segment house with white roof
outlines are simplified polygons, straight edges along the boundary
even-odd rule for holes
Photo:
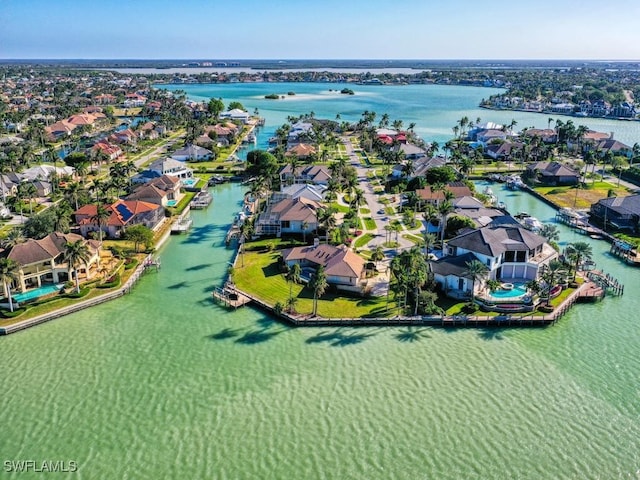
[[[224,112],[220,113],[219,117],[228,119],[240,121],[245,124],[249,123],[250,118],[250,114],[244,110],[238,109],[231,109],[233,110],[228,110]]]

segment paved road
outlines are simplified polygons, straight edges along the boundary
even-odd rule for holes
[[[376,231],[366,231],[377,236],[366,245],[370,248],[381,245],[385,242],[387,234],[385,227],[392,221],[401,217],[397,214],[389,216],[385,213],[379,213],[384,211],[385,205],[379,202],[380,196],[373,191],[373,188],[367,174],[371,169],[362,165],[358,156],[355,152],[349,138],[347,137],[342,137],[342,141],[344,145],[351,165],[356,168],[359,184],[359,188],[364,192],[364,196],[371,218],[376,222]],[[403,233],[411,233],[415,235],[421,235],[422,225],[418,229],[410,230],[405,230],[398,232],[397,238],[399,245],[399,249],[405,249],[413,247],[414,243],[402,237]],[[386,254],[395,254],[395,249],[387,249]],[[400,197],[398,196],[398,200],[394,206],[398,206]]]

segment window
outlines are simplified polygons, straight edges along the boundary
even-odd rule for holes
[[[286,229],[290,228],[290,221],[282,221],[281,224],[281,228]]]

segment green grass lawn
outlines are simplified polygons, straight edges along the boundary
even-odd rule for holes
[[[370,217],[365,217],[363,218],[365,229],[368,230],[376,230],[377,227],[375,221]]]
[[[388,206],[383,210],[385,210],[385,214],[390,215],[395,215],[396,213],[396,211],[394,207],[390,207]]]
[[[357,248],[361,248],[371,241],[376,236],[373,234],[369,233],[365,233],[365,234],[357,238],[354,243],[354,246],[357,250]]]
[[[371,213],[370,209],[366,208],[362,207],[364,208],[360,208],[360,214],[367,215]]]
[[[278,268],[278,251],[270,252],[246,252],[244,260],[244,267],[237,266],[234,270],[234,280],[238,288],[255,296],[272,305],[280,302],[285,306],[289,295],[289,285]],[[318,314],[324,317],[333,318],[372,317],[386,317],[386,297],[378,298],[369,298],[349,297],[327,292],[318,302]],[[313,305],[313,294],[311,290],[299,284],[292,284],[292,294],[298,301],[295,307],[298,313],[311,313]],[[392,301],[390,305],[391,310],[395,306]]]
[[[402,237],[410,241],[416,245],[421,246],[425,243],[422,237],[416,235],[408,234],[403,234]]]

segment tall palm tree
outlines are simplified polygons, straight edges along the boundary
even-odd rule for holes
[[[79,278],[77,267],[80,263],[89,261],[90,255],[90,251],[84,240],[79,240],[74,242],[66,242],[64,256],[67,261],[68,260],[70,272],[72,268],[75,275],[75,279],[76,293],[80,293]]]
[[[290,267],[285,275],[285,278],[289,284],[290,289],[289,292],[289,301],[292,297],[292,287],[293,283],[299,283],[301,276],[301,268],[299,264],[295,263]]]
[[[99,240],[102,244],[103,236],[103,227],[106,226],[106,223],[111,216],[111,212],[107,208],[102,205],[96,205],[96,213],[91,217],[91,221],[96,223],[98,227],[99,235]]]
[[[440,216],[441,244],[442,250],[442,254],[445,255],[445,246],[444,241],[446,226],[447,218],[449,214],[453,212],[454,208],[452,203],[448,200],[445,200],[439,204],[437,209]]]
[[[315,272],[312,277],[309,285],[312,289],[314,294],[313,301],[313,310],[312,315],[315,316],[317,315],[317,306],[318,298],[322,296],[326,290],[328,286],[327,278],[324,269],[323,265],[320,265]]]
[[[375,262],[377,267],[378,262],[384,259],[385,257],[384,251],[381,245],[377,245],[373,251],[372,251],[370,259],[374,262]]]
[[[424,248],[424,256],[426,257],[431,247],[435,242],[437,238],[435,234],[429,232],[426,228],[423,234]]]
[[[484,279],[488,275],[489,271],[488,267],[478,259],[466,262],[466,268],[465,275],[472,279],[471,298],[471,302],[474,303],[475,301],[475,286],[477,281]]]
[[[574,265],[574,269],[573,280],[575,282],[577,273],[580,263],[584,260],[589,260],[592,258],[593,252],[591,245],[589,243],[581,241],[570,243],[567,247],[567,252],[570,259],[573,260]]]
[[[10,285],[13,281],[17,281],[18,276],[19,264],[15,260],[7,258],[0,258],[0,280],[3,284],[5,296],[8,300],[10,311],[14,312],[13,301],[11,295],[11,290]]]

